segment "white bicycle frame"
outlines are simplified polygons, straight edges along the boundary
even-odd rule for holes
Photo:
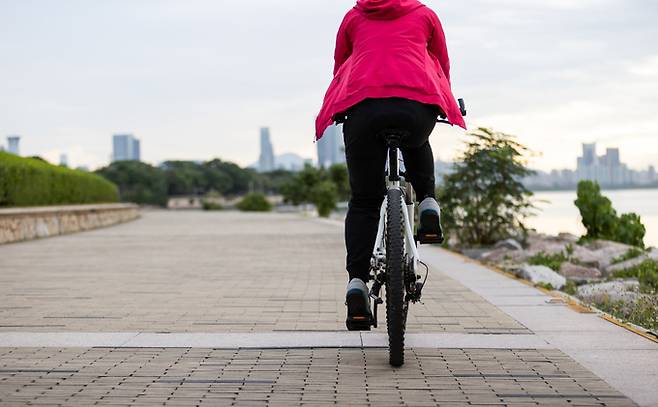
[[[415,209],[415,205],[413,201],[408,206],[405,201],[405,197],[407,193],[401,186],[401,181],[390,181],[387,176],[387,191],[393,188],[401,189],[401,207],[407,206],[403,214],[403,218],[405,239],[405,254],[411,257],[411,263],[414,274],[418,268],[418,263],[420,259],[415,240],[413,230]],[[373,255],[374,266],[385,264],[386,258],[385,235],[386,218],[388,203],[388,196],[383,201],[380,211],[380,216],[376,241],[374,246]],[[395,149],[395,157],[399,162],[399,149]],[[411,191],[411,184],[406,187]],[[388,161],[387,168],[390,168]]]

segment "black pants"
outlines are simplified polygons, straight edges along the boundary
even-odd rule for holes
[[[409,138],[403,140],[401,148],[408,180],[412,183],[419,201],[427,197],[435,197],[434,157],[428,139],[435,125],[439,111],[438,107],[404,99],[390,98],[388,99],[368,99],[351,108],[347,113],[347,119],[344,126],[345,151],[352,194],[346,219],[345,230],[345,239],[347,251],[346,267],[350,278],[359,278],[367,282],[369,273],[370,261],[377,233],[380,209],[386,192],[385,177],[385,169],[387,157],[387,144],[377,135],[385,129],[404,129],[411,133]]]

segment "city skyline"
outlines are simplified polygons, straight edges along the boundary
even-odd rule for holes
[[[154,164],[171,158],[195,159],[219,156],[245,166],[258,154],[258,142],[252,137],[255,117],[279,135],[277,149],[314,157],[313,122],[331,75],[333,46],[338,25],[354,0],[334,0],[269,2],[261,0],[223,4],[208,0],[150,2],[119,0],[98,5],[78,0],[62,0],[67,4],[10,0],[0,3],[0,20],[4,34],[0,39],[0,71],[7,80],[0,84],[0,134],[22,134],[22,154],[57,158],[66,151],[72,166],[86,165],[93,169],[108,163],[106,137],[117,128],[131,128],[149,148],[141,159]],[[454,94],[465,98],[469,109],[469,127],[487,126],[515,135],[533,150],[544,153],[532,166],[543,170],[573,166],[562,150],[573,151],[584,142],[596,142],[603,147],[617,145],[634,167],[641,168],[658,161],[658,121],[653,114],[658,108],[658,44],[645,39],[658,37],[658,28],[652,18],[658,11],[658,3],[635,0],[564,1],[474,0],[470,3],[427,1],[440,15],[447,35],[452,64]],[[463,133],[440,125],[431,139],[438,159],[453,160],[461,148]],[[108,37],[117,20],[122,22],[122,30]],[[547,53],[540,44],[554,44]],[[271,61],[265,69],[261,61]]]

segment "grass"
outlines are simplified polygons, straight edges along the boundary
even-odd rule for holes
[[[658,296],[645,296],[632,303],[626,303],[622,301],[612,302],[608,301],[592,304],[599,309],[625,321],[635,324],[654,331],[658,329]]]
[[[645,253],[645,251],[639,248],[632,247],[634,248],[629,249],[626,253],[620,256],[615,258],[612,260],[612,264],[618,264],[626,261],[632,259],[636,258]]]
[[[572,280],[567,280],[567,282],[563,288],[562,287],[562,291],[570,295],[575,296],[577,293],[577,283]]]
[[[613,273],[612,279],[619,278],[626,279],[635,278],[639,281],[641,292],[656,296],[658,293],[658,263],[652,260],[647,260],[642,263],[634,267]]]
[[[548,254],[541,252],[531,257],[527,260],[528,264],[533,265],[540,265],[545,266],[555,271],[559,271],[560,267],[564,262],[568,261],[568,257],[564,253]]]
[[[537,287],[542,288],[546,290],[551,291],[555,290],[555,289],[552,284],[548,283],[540,283],[542,282],[534,284]]]

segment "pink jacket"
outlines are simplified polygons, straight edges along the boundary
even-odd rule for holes
[[[417,0],[358,0],[356,6],[347,13],[339,29],[335,53],[334,78],[327,91],[322,108],[316,120],[316,139],[321,138],[327,127],[333,123],[335,115],[343,112],[367,98],[399,97],[439,106],[446,114],[449,121],[465,129],[466,125],[451,90],[450,79],[450,65],[444,33],[440,21],[435,13]]]

